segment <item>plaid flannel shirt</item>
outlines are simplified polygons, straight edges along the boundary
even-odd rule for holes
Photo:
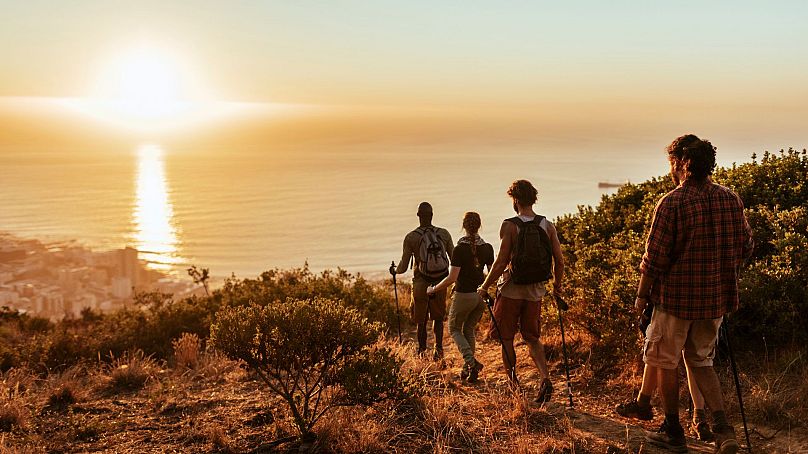
[[[744,261],[751,256],[753,245],[752,232],[744,214],[742,201],[732,190],[709,181],[702,184],[686,181],[663,197],[656,206],[640,269],[642,273],[654,280],[651,299],[666,312],[685,320],[698,320],[718,318],[738,308],[738,272]]]

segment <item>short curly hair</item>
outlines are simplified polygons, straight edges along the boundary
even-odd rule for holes
[[[527,180],[517,180],[512,183],[507,192],[510,197],[524,207],[532,206],[537,200],[538,190]]]
[[[702,181],[712,174],[716,164],[716,149],[709,141],[700,139],[696,136],[692,134],[687,134],[679,137],[672,142],[666,149],[668,156],[672,163],[676,162],[683,166],[686,172],[687,177]]]

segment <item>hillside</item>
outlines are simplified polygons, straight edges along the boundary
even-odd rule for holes
[[[52,322],[9,310],[0,311],[0,452],[267,452],[280,451],[351,452],[656,453],[643,441],[641,429],[654,429],[662,418],[641,425],[615,416],[613,406],[632,397],[639,385],[639,337],[631,307],[638,276],[637,267],[654,204],[672,185],[667,177],[624,187],[598,204],[557,220],[570,273],[564,293],[571,307],[564,315],[576,408],[566,409],[556,309],[545,299],[542,330],[556,390],[553,401],[542,407],[532,402],[538,384],[524,347],[518,347],[522,389],[510,387],[499,364],[499,344],[480,341],[481,360],[485,363],[480,384],[470,385],[458,379],[460,358],[447,335],[445,361],[437,363],[414,356],[412,327],[405,321],[404,345],[398,345],[392,283],[370,282],[341,270],[314,274],[306,268],[268,271],[255,279],[231,279],[210,295],[177,299],[161,293],[140,294],[132,306],[113,313],[83,312],[80,318]],[[742,307],[727,322],[736,348],[741,382],[755,453],[808,452],[808,350],[808,156],[791,150],[716,171],[715,180],[734,189],[744,199],[758,245],[740,280]],[[740,435],[742,431],[725,349],[719,350],[717,366],[730,416]],[[711,446],[690,440],[691,452],[711,452]],[[400,301],[408,301],[408,285],[399,283]],[[317,413],[321,399],[334,407]],[[296,413],[312,407],[316,416]],[[680,404],[687,409],[684,387]]]

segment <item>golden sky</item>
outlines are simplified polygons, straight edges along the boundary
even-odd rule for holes
[[[144,97],[137,85],[157,72],[158,86],[170,84],[171,96],[197,101],[247,103],[251,106],[293,106],[291,118],[308,119],[279,133],[305,137],[307,133],[362,135],[360,124],[370,124],[368,134],[466,134],[490,127],[507,134],[540,134],[550,130],[607,134],[610,130],[638,128],[648,133],[678,128],[715,130],[719,134],[778,135],[789,140],[805,139],[799,119],[808,117],[808,84],[803,83],[808,63],[808,2],[634,2],[627,1],[529,2],[394,2],[150,1],[128,2],[88,1],[1,1],[4,21],[0,33],[0,108],[3,117],[23,99],[41,99],[86,98],[102,94],[111,68],[128,68],[135,55],[145,54],[148,62],[166,62],[165,68],[125,81],[130,97]],[[26,115],[4,126],[0,139],[38,134],[31,107]],[[97,109],[94,116],[103,120],[107,111]],[[247,136],[262,135],[260,126]]]

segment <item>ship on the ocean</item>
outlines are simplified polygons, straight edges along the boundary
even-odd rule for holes
[[[618,188],[630,183],[627,179],[626,181],[622,183],[604,182],[602,181],[598,183],[598,187],[601,188]]]

